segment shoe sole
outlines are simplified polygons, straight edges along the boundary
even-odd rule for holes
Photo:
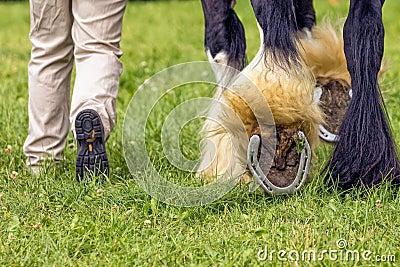
[[[76,179],[79,181],[83,180],[85,174],[94,175],[108,175],[109,164],[104,141],[103,139],[104,133],[102,122],[100,117],[96,111],[87,109],[80,112],[77,116],[75,122],[76,139],[78,144],[78,148],[76,160]]]

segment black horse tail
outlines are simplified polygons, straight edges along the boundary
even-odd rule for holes
[[[350,11],[344,27],[344,33],[345,51],[348,69],[351,76],[351,82],[353,95],[339,131],[339,139],[327,167],[327,181],[330,186],[337,185],[341,189],[346,189],[356,186],[362,185],[369,187],[379,184],[385,179],[390,179],[395,182],[399,182],[400,166],[391,132],[383,99],[378,86],[378,75],[381,65],[384,47],[384,27],[382,21],[382,2],[369,0],[364,1],[351,0]]]

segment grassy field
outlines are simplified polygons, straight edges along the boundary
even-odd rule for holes
[[[353,190],[346,194],[328,191],[321,180],[319,173],[329,154],[330,146],[319,147],[311,175],[313,179],[298,193],[292,196],[267,197],[260,191],[249,193],[246,185],[240,185],[219,200],[205,206],[188,208],[167,205],[149,196],[139,187],[129,173],[122,151],[122,132],[123,120],[129,101],[138,87],[148,78],[167,67],[180,63],[206,59],[203,47],[203,20],[200,1],[164,3],[129,3],[125,17],[122,42],[124,70],[117,104],[118,120],[114,131],[107,144],[112,171],[108,180],[100,185],[94,182],[78,184],[75,180],[74,162],[76,149],[73,138],[69,136],[65,154],[67,161],[63,170],[50,168],[39,177],[31,176],[25,168],[22,148],[27,132],[28,121],[27,112],[27,66],[30,54],[29,31],[29,3],[0,4],[0,147],[0,266],[127,266],[176,266],[255,266],[259,265],[314,266],[397,266],[400,259],[400,195],[398,190],[386,184],[375,190]],[[396,141],[400,144],[400,42],[399,1],[387,1],[384,8],[384,17],[386,28],[385,56],[389,69],[381,82],[381,86],[393,128]],[[245,25],[248,42],[248,56],[250,60],[255,54],[259,44],[257,29],[249,1],[238,1],[237,11]],[[327,0],[319,0],[315,3],[319,20],[328,13],[334,19],[342,18],[346,13],[348,1],[340,1],[339,5],[331,6]],[[154,131],[148,136],[147,145],[150,152],[160,159],[174,181],[185,175],[169,167],[161,155],[158,132]],[[291,262],[305,251],[316,251],[320,257],[323,250],[339,250],[336,254],[322,256],[324,260]],[[192,95],[212,96],[212,90],[207,87],[195,87]],[[188,140],[187,153],[196,155],[196,137]],[[197,136],[199,124],[194,123],[183,137]],[[360,261],[346,260],[345,254],[349,251],[360,253]],[[278,259],[278,250],[283,250],[280,256],[290,261],[284,262]]]

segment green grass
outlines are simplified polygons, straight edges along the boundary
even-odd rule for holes
[[[312,181],[306,184],[302,191],[292,196],[268,197],[260,191],[249,193],[246,185],[240,185],[221,199],[205,206],[188,208],[170,206],[153,199],[140,189],[129,173],[122,152],[122,128],[124,115],[131,97],[143,81],[167,67],[180,63],[205,59],[203,44],[203,22],[200,1],[188,2],[136,3],[128,5],[124,23],[122,44],[124,69],[117,106],[118,120],[114,131],[107,144],[112,172],[108,180],[102,185],[94,183],[80,184],[75,181],[74,163],[76,148],[66,147],[65,154],[67,161],[63,170],[51,168],[39,177],[31,176],[25,168],[22,148],[27,132],[27,64],[30,56],[28,3],[0,4],[0,118],[0,232],[0,266],[61,266],[65,265],[104,266],[144,265],[159,266],[250,266],[270,264],[269,260],[263,262],[257,259],[257,253],[266,247],[270,250],[317,250],[337,249],[336,241],[341,238],[348,242],[347,250],[372,251],[371,259],[378,255],[395,255],[398,264],[400,260],[400,192],[386,184],[377,189],[369,191],[354,189],[347,194],[327,191],[319,173],[329,154],[330,147],[324,146],[318,150],[312,173]],[[398,19],[400,1],[387,1],[384,10],[386,30],[385,57],[390,67],[381,84],[396,141],[400,143],[400,80],[400,23]],[[150,130],[146,145],[163,173],[169,173],[174,182],[186,175],[171,167],[161,153],[157,128],[161,121],[148,126]],[[249,60],[256,54],[259,40],[254,17],[248,1],[238,1],[237,10],[246,27]],[[340,5],[333,7],[325,0],[320,0],[315,3],[319,20],[328,12],[333,19],[345,16],[348,1],[340,1]],[[189,125],[181,135],[190,145],[185,147],[187,155],[199,153],[194,147],[200,120]],[[296,263],[301,266],[376,265],[374,261],[332,261],[326,256],[324,261]],[[190,95],[181,94],[171,103],[178,103],[184,98],[201,95],[212,96],[212,88],[197,86]],[[275,253],[273,265],[293,266],[294,262],[279,262]],[[74,144],[73,138],[69,135],[67,144]],[[11,178],[13,170],[19,173],[16,178]],[[167,113],[170,106],[166,106],[161,112]],[[12,147],[10,152],[5,151],[8,145]],[[379,208],[376,203],[377,199],[382,204]],[[381,263],[395,266],[397,263]]]

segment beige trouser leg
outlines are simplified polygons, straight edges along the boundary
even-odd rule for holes
[[[63,160],[63,152],[70,122],[74,122],[75,117],[80,110],[89,108],[96,110],[102,119],[105,130],[106,139],[115,124],[115,104],[122,67],[119,58],[122,54],[119,45],[121,34],[122,19],[126,4],[126,0],[107,1],[103,0],[30,0],[31,10],[31,26],[30,37],[32,44],[31,60],[28,66],[29,84],[29,129],[28,136],[24,145],[24,152],[27,157],[27,164],[32,166],[39,165],[43,159],[48,157],[58,160]],[[76,78],[72,100],[72,107],[70,115],[70,83],[74,54],[76,61]]]
[[[73,64],[73,43],[70,31],[73,22],[69,0],[57,1],[30,0],[30,6],[31,14],[30,39],[32,44],[31,59],[28,66],[29,86],[29,102],[28,106],[29,122],[28,136],[24,145],[24,152],[27,157],[27,165],[38,165],[42,159],[49,157],[59,160],[63,159],[62,154],[69,128],[70,86],[70,81]]]
[[[72,11],[75,20],[72,29],[72,35],[75,45],[76,73],[76,77],[72,99],[71,114],[72,131],[74,132],[74,121],[76,116],[81,110],[90,108],[96,110],[102,119],[106,140],[114,126],[116,118],[115,104],[119,86],[119,81],[122,70],[122,65],[119,58],[122,54],[119,44],[121,39],[121,31],[123,15],[125,10],[127,0],[115,0],[111,1],[103,0],[73,0]]]

